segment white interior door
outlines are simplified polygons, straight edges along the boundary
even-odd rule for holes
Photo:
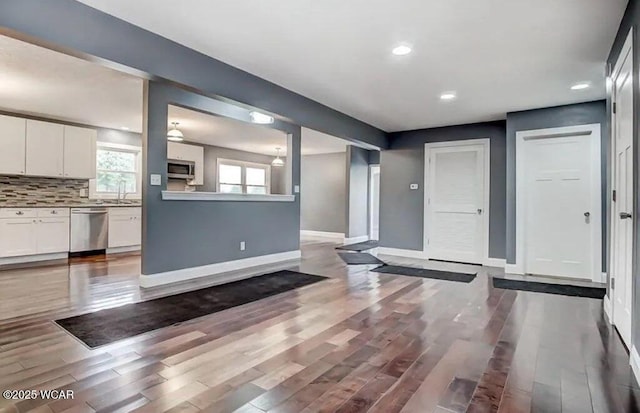
[[[525,247],[525,263],[526,273],[544,275],[591,279],[593,275],[593,264],[592,255],[596,241],[593,237],[592,225],[598,225],[599,219],[595,219],[597,212],[593,202],[597,198],[594,193],[595,184],[592,179],[596,167],[599,174],[600,164],[593,154],[595,135],[582,133],[566,136],[538,137],[524,141],[525,169],[524,187],[526,212],[525,217],[526,232]]]
[[[612,206],[612,224],[611,275],[615,282],[615,287],[612,291],[613,321],[621,336],[627,345],[631,346],[632,304],[632,259],[633,237],[633,164],[633,147],[632,143],[633,127],[633,85],[632,54],[630,47],[622,50],[614,81],[614,100],[616,104],[616,112],[613,116],[614,139],[613,148],[614,157],[613,174],[613,188],[616,192],[616,198]]]
[[[487,232],[485,217],[487,197],[485,191],[486,186],[485,175],[486,152],[484,144],[463,144],[465,145],[427,147],[426,158],[426,168],[427,174],[425,186],[425,244],[427,256],[432,259],[472,263],[482,263],[485,255]]]
[[[369,209],[370,217],[370,240],[379,240],[379,211],[380,189],[380,166],[372,166],[370,169],[370,205]]]

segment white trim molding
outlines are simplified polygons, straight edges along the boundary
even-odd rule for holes
[[[505,268],[506,264],[506,260],[501,258],[492,258],[490,257],[486,259],[485,260],[483,264],[484,266],[500,268]]]
[[[631,347],[630,354],[630,364],[632,368],[632,370],[637,381],[640,381],[640,356],[638,353],[637,349],[635,345]]]
[[[342,233],[332,232],[319,231],[307,230],[301,230],[300,232],[301,236],[315,237],[328,238],[333,238],[337,239],[344,240],[346,234]]]
[[[286,252],[259,256],[224,262],[154,274],[141,274],[139,278],[140,287],[147,288],[190,280],[205,277],[215,276],[215,284],[220,284],[235,281],[253,276],[254,274],[241,273],[225,274],[234,271],[242,270],[265,265],[297,260],[301,258],[301,250],[295,250]]]
[[[599,282],[602,270],[602,245],[601,222],[602,218],[601,201],[601,126],[599,123],[564,127],[517,131],[516,136],[516,258],[514,264],[508,264],[506,269],[508,273],[519,274],[526,274],[525,262],[526,202],[525,192],[523,183],[525,178],[525,143],[532,139],[563,137],[575,135],[581,135],[595,137],[592,141],[592,161],[598,165],[592,172],[591,181],[594,189],[591,203],[592,219],[592,236],[593,242],[591,254],[592,258],[590,279],[595,282]]]
[[[295,195],[258,194],[239,194],[210,192],[202,192],[196,191],[192,192],[178,191],[162,191],[162,199],[165,200],[201,201],[234,201],[257,202],[295,202]]]
[[[605,295],[604,299],[603,300],[603,306],[604,312],[607,317],[608,322],[611,324],[613,323],[612,312],[612,305],[610,299],[608,295]]]
[[[141,245],[136,245],[132,246],[128,246],[109,248],[106,249],[106,254],[114,254],[130,252],[139,251],[141,250]]]
[[[489,234],[490,230],[489,226],[490,206],[490,150],[491,146],[489,137],[472,139],[427,143],[425,144],[424,159],[424,166],[423,183],[424,187],[423,198],[423,209],[424,213],[423,222],[423,258],[428,259],[432,257],[429,251],[429,231],[431,227],[429,220],[429,200],[431,196],[430,191],[430,165],[429,161],[431,157],[432,149],[441,148],[471,146],[482,146],[483,150],[484,178],[484,187],[482,211],[483,215],[482,224],[483,238],[481,247],[482,251],[481,255],[477,260],[469,261],[469,263],[476,264],[484,264],[490,259],[489,254]],[[457,256],[455,260],[460,260]]]
[[[369,240],[369,236],[368,235],[364,235],[364,236],[353,237],[349,238],[345,237],[344,239],[344,243],[346,244],[350,244],[368,241]]]
[[[382,247],[377,247],[377,254],[394,256],[410,258],[423,259],[428,259],[424,251],[418,250],[413,250],[401,249]]]

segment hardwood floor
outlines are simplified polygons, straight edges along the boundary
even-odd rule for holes
[[[305,241],[299,271],[332,277],[330,280],[91,350],[58,327],[52,320],[204,286],[203,282],[140,291],[138,287],[139,256],[122,256],[100,261],[86,259],[72,264],[0,272],[0,389],[61,389],[74,391],[73,400],[0,400],[0,412],[165,412],[366,412],[503,412],[638,412],[640,390],[631,373],[625,348],[605,319],[599,300],[493,289],[484,268],[470,284],[372,273],[364,266],[347,267],[333,250],[333,243]],[[390,259],[395,264],[419,265],[418,260]],[[430,266],[455,270],[455,265],[429,262]]]

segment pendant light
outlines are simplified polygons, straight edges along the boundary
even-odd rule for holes
[[[280,150],[281,148],[277,147],[279,148],[276,148],[277,153],[277,157],[272,161],[271,165],[275,167],[279,167],[284,166],[284,162],[280,157]]]
[[[179,122],[172,122],[172,128],[168,131],[167,136],[168,141],[180,142],[184,140],[184,136],[182,132],[176,128],[178,124],[179,126]]]

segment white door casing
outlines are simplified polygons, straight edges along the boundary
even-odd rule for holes
[[[424,236],[424,251],[427,258],[470,263],[482,264],[488,262],[489,194],[489,159],[490,143],[489,139],[473,139],[469,140],[429,143],[425,145]]]
[[[612,320],[624,342],[631,348],[632,307],[633,303],[632,263],[634,214],[633,197],[634,178],[633,173],[633,136],[634,120],[633,81],[633,65],[632,32],[630,32],[621,52],[612,74],[613,84],[613,92],[612,101],[616,104],[616,109],[612,114],[612,188],[616,194],[616,200],[610,199],[611,222],[610,229],[611,234],[610,259],[610,276],[615,282],[615,288],[610,291],[612,306]]]
[[[369,209],[369,240],[379,240],[379,212],[380,190],[380,166],[371,166],[370,168]]]
[[[516,132],[516,264],[508,270],[517,273],[583,278],[596,281],[601,279],[601,193],[600,124],[586,125]]]

